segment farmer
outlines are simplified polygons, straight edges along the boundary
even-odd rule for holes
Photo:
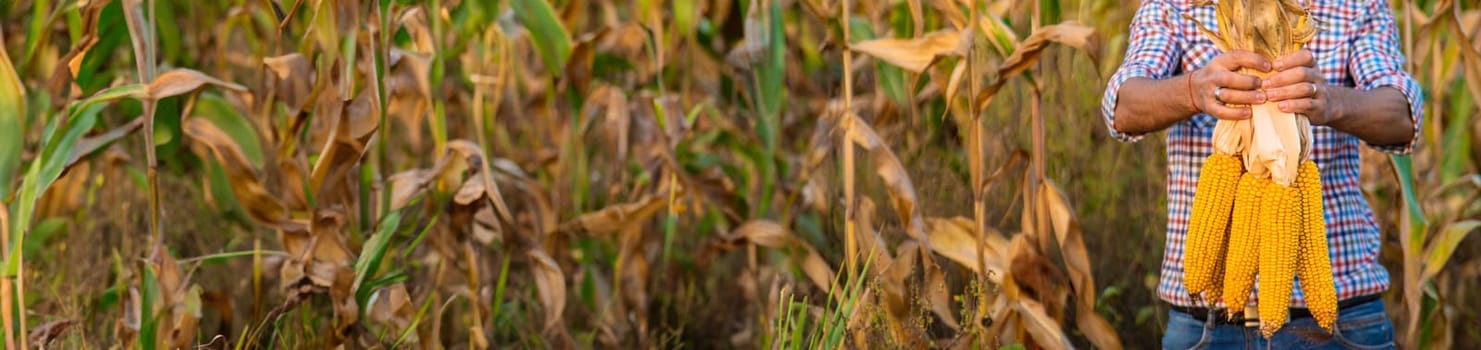
[[[1169,180],[1167,234],[1158,295],[1172,305],[1162,347],[1169,349],[1208,348],[1394,348],[1393,329],[1379,295],[1390,287],[1389,274],[1378,261],[1382,234],[1359,187],[1360,143],[1391,154],[1406,154],[1413,150],[1423,116],[1421,89],[1404,68],[1397,23],[1386,0],[1355,1],[1309,0],[1304,3],[1318,23],[1319,34],[1300,51],[1272,61],[1252,52],[1221,52],[1183,13],[1202,23],[1216,24],[1214,4],[1199,6],[1187,0],[1145,0],[1131,23],[1126,58],[1105,89],[1102,112],[1113,138],[1132,143],[1147,134],[1165,130]],[[1305,115],[1313,125],[1314,147],[1311,157],[1321,170],[1322,194],[1339,311],[1336,329],[1329,337],[1307,312],[1301,291],[1292,292],[1291,321],[1268,341],[1261,336],[1257,320],[1224,314],[1225,305],[1195,302],[1183,285],[1183,251],[1199,168],[1212,151],[1211,138],[1216,120],[1240,120],[1252,117],[1248,105],[1277,101],[1280,111]],[[1265,79],[1236,72],[1242,68],[1274,73]]]

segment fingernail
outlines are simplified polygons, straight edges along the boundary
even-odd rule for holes
[[[1278,108],[1282,111],[1286,111],[1289,108],[1290,104],[1286,102],[1282,102],[1278,104]]]
[[[1266,101],[1266,94],[1258,92],[1257,91],[1256,98],[1259,102],[1263,102]]]
[[[1271,84],[1269,80],[1261,80],[1261,85],[1263,88],[1267,88],[1270,87]]]

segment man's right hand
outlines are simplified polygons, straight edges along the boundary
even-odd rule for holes
[[[1246,68],[1266,72],[1271,69],[1271,62],[1261,55],[1247,51],[1231,51],[1216,56],[1205,66],[1187,75],[1189,80],[1192,108],[1219,119],[1230,120],[1241,120],[1251,117],[1250,105],[1264,103],[1266,99],[1265,93],[1260,90],[1262,80],[1255,76],[1239,73],[1239,69]]]

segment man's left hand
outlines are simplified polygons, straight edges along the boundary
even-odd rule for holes
[[[1277,59],[1273,63],[1273,69],[1275,73],[1264,79],[1262,88],[1265,90],[1268,102],[1276,102],[1279,109],[1284,112],[1305,115],[1313,125],[1325,125],[1331,122],[1328,112],[1329,100],[1329,91],[1325,80],[1316,66],[1314,56],[1309,50],[1300,50]]]

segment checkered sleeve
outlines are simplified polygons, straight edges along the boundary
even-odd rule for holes
[[[1367,15],[1366,19],[1359,23],[1361,27],[1351,43],[1353,50],[1348,63],[1353,78],[1359,89],[1370,90],[1385,86],[1395,88],[1403,94],[1409,103],[1410,117],[1413,123],[1413,137],[1407,143],[1391,145],[1369,145],[1382,152],[1397,154],[1409,154],[1417,144],[1423,118],[1423,102],[1422,89],[1409,73],[1403,70],[1405,57],[1399,46],[1400,41],[1397,26],[1387,0],[1370,1],[1366,11]]]
[[[1131,78],[1138,77],[1161,79],[1171,76],[1176,70],[1176,63],[1181,54],[1181,49],[1175,40],[1175,26],[1168,20],[1175,15],[1172,7],[1167,0],[1148,0],[1143,2],[1130,25],[1129,43],[1123,63],[1114,75],[1109,79],[1102,101],[1102,112],[1108,131],[1113,138],[1125,142],[1134,142],[1141,139],[1142,135],[1132,135],[1119,132],[1114,128],[1114,114],[1119,90],[1123,83]]]

